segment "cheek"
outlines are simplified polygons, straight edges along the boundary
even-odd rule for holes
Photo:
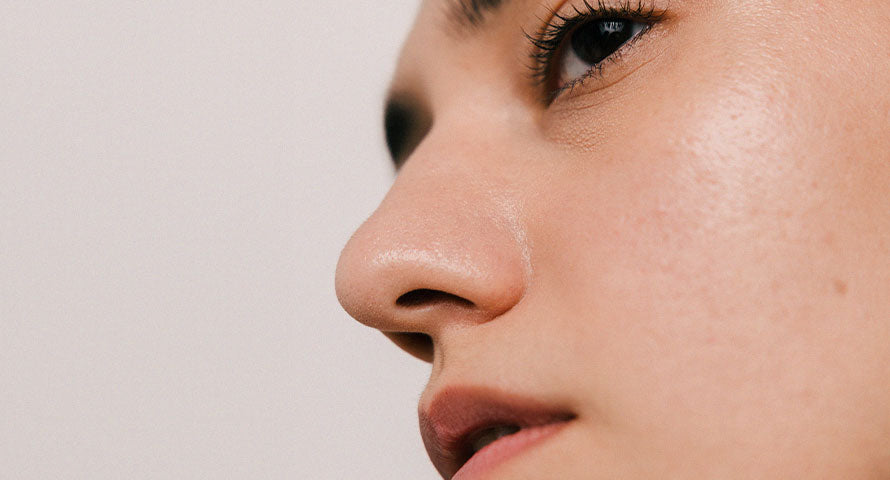
[[[887,349],[875,338],[887,338],[887,327],[875,320],[890,313],[885,301],[875,301],[879,285],[890,285],[886,246],[890,225],[873,201],[888,177],[835,156],[843,140],[800,125],[807,109],[779,77],[738,80],[705,82],[689,96],[674,96],[633,124],[625,122],[603,130],[605,140],[590,152],[565,156],[529,204],[535,206],[532,237],[537,284],[557,306],[558,332],[574,332],[565,340],[564,365],[573,365],[572,377],[586,378],[590,398],[607,398],[597,408],[601,414],[655,442],[662,440],[676,448],[731,442],[739,456],[791,431],[818,439],[838,421],[854,425],[869,424],[866,411],[880,411],[883,400],[879,385],[887,379]],[[803,460],[814,443],[800,442],[776,449]],[[762,418],[785,419],[782,424],[764,423]],[[831,442],[857,442],[840,435]],[[856,403],[869,405],[863,410],[849,408]]]
[[[735,42],[709,52],[692,48],[686,59],[673,61],[660,80],[650,75],[645,96],[616,93],[613,101],[557,118],[559,135],[577,139],[570,155],[561,154],[548,185],[531,204],[539,205],[544,249],[560,285],[589,285],[584,290],[609,304],[632,299],[618,310],[634,309],[656,329],[690,328],[694,333],[670,336],[675,344],[713,337],[702,333],[712,331],[727,338],[764,329],[809,328],[815,311],[831,310],[841,286],[850,282],[850,250],[862,249],[862,223],[868,218],[885,218],[861,191],[878,192],[887,177],[839,155],[850,143],[841,132],[848,114],[837,114],[837,125],[817,115],[836,85],[826,81],[822,92],[803,66],[786,71],[794,52],[768,51]],[[863,199],[857,208],[870,214],[849,214],[856,198]],[[671,322],[651,320],[656,313]],[[719,64],[731,58],[733,65]]]
[[[801,230],[802,215],[813,213],[824,199],[812,187],[818,173],[795,164],[797,145],[806,141],[796,138],[787,121],[790,116],[784,93],[773,84],[722,82],[684,97],[676,95],[638,118],[636,124],[626,122],[613,128],[595,154],[579,154],[553,175],[562,177],[550,183],[561,187],[545,193],[542,198],[562,197],[560,204],[570,208],[550,211],[540,216],[548,220],[546,230],[560,230],[564,243],[554,249],[554,260],[579,265],[596,265],[587,277],[607,291],[624,284],[658,304],[661,311],[671,307],[688,318],[691,310],[706,311],[708,317],[726,317],[733,309],[744,308],[752,298],[769,296],[772,282],[780,273],[775,262],[790,263],[792,257],[810,254],[801,250],[801,239],[815,233]],[[556,253],[570,251],[571,260]]]

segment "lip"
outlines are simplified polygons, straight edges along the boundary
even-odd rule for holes
[[[453,387],[442,390],[435,395],[428,408],[419,410],[420,429],[427,452],[438,471],[445,479],[468,480],[481,476],[487,471],[556,433],[577,416],[564,409],[544,404],[534,399],[483,388]],[[519,432],[499,439],[483,448],[474,455],[470,443],[470,438],[481,430],[500,425],[514,425],[522,428]]]

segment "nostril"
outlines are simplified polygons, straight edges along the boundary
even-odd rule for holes
[[[452,304],[471,308],[475,307],[474,303],[461,297],[443,291],[428,289],[418,289],[405,293],[396,300],[396,305],[409,308],[427,306],[438,304]]]

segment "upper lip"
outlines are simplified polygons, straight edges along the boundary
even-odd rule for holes
[[[546,425],[571,420],[576,416],[565,410],[548,406],[531,398],[508,394],[504,392],[484,388],[462,387],[453,387],[442,390],[435,395],[427,408],[419,408],[420,428],[424,444],[431,460],[439,472],[447,479],[451,478],[473,454],[470,442],[475,434],[485,429],[498,426],[516,426],[524,428]]]

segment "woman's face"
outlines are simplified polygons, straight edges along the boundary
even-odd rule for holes
[[[445,477],[498,479],[805,478],[884,479],[890,477],[890,59],[890,3],[881,0],[551,0],[425,0],[394,77],[387,118],[388,139],[401,167],[390,193],[344,249],[337,272],[337,292],[346,310],[361,322],[385,332],[401,347],[433,363],[430,381],[420,400],[421,428],[431,457]],[[501,426],[495,433],[518,432],[491,444],[466,463],[487,428]]]

